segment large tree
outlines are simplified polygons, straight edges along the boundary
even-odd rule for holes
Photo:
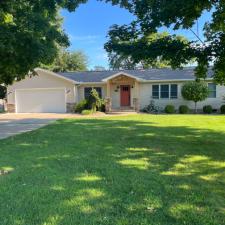
[[[87,0],[35,0],[4,0],[0,2],[0,77],[0,83],[11,84],[15,79],[19,80],[24,78],[27,73],[42,64],[48,64],[53,61],[57,53],[58,46],[68,47],[69,43],[68,38],[61,28],[61,20],[58,13],[60,8],[65,8],[72,12],[79,4]]]
[[[168,62],[164,61],[159,58],[153,61],[149,61],[143,60],[138,61],[134,60],[131,56],[124,55],[122,54],[118,54],[114,52],[115,53],[111,53],[108,55],[109,61],[109,65],[111,69],[116,70],[130,70],[141,69],[160,68],[166,68],[170,67]]]
[[[57,56],[51,65],[43,65],[42,67],[50,70],[56,72],[60,72],[71,71],[69,72],[78,71],[83,71],[87,70],[88,63],[88,59],[86,55],[81,51],[72,51],[72,52],[64,50],[60,50],[57,55]]]
[[[168,1],[162,0],[143,0],[139,1],[133,0],[109,0],[111,2],[125,8],[135,15],[136,19],[131,24],[119,26],[117,25],[112,26],[109,32],[109,40],[105,45],[105,49],[110,53],[114,52],[132,57],[136,61],[147,59],[153,61],[159,57],[164,60],[168,61],[173,68],[178,68],[192,60],[196,60],[197,64],[195,72],[197,78],[205,78],[206,74],[211,62],[213,62],[214,76],[215,81],[221,84],[225,84],[225,1],[223,0],[172,0]],[[206,22],[204,28],[204,39],[202,40],[192,29],[197,19],[206,11],[212,12],[212,19]],[[172,34],[158,32],[161,27],[166,27],[174,30],[185,29],[191,30],[197,36],[197,41],[188,41],[179,36]]]

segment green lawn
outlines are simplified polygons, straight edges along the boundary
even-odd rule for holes
[[[0,176],[0,225],[119,225],[225,225],[225,116],[197,116],[189,115],[185,116],[175,115],[170,116],[134,115],[133,116],[109,117],[98,119],[71,119],[58,121],[53,124],[35,131],[0,141],[0,168],[12,170],[10,174]]]

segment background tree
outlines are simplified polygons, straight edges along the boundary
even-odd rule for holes
[[[71,71],[69,72],[78,71],[83,71],[87,70],[88,62],[88,57],[81,51],[75,51],[71,52],[64,50],[60,50],[57,56],[52,64],[48,65],[43,65],[42,67],[50,70],[56,72],[60,72]]]
[[[168,63],[169,62],[163,61],[159,58],[158,58],[154,61],[150,62],[141,60],[140,62],[134,61],[131,56],[127,56],[122,54],[120,55],[115,53],[111,53],[108,55],[109,59],[109,65],[111,69],[116,70],[130,70],[141,69],[160,68],[166,68],[170,67]]]
[[[85,3],[87,0],[43,0],[39,1],[21,0],[8,0],[6,1],[0,1],[0,79],[0,83],[11,84],[15,79],[20,80],[24,78],[26,74],[42,64],[50,64],[54,59],[57,53],[58,46],[68,47],[69,43],[68,38],[61,28],[61,19],[59,16],[58,12],[60,8],[65,8],[71,11],[75,10],[79,3]]]
[[[214,78],[217,83],[225,84],[225,10],[225,1],[221,0],[210,1],[208,0],[195,1],[175,0],[166,1],[164,0],[138,1],[132,0],[128,1],[120,0],[111,0],[113,5],[118,5],[128,10],[135,15],[135,19],[131,24],[120,26],[116,25],[112,26],[108,35],[109,39],[104,48],[110,53],[114,52],[128,56],[131,56],[133,60],[138,61],[147,59],[154,60],[158,57],[169,62],[172,68],[178,68],[187,63],[194,58],[197,63],[195,71],[196,78],[205,78],[211,62],[214,62],[213,68],[214,72]],[[192,28],[196,21],[206,10],[212,12],[212,19],[206,22],[204,28],[204,41],[194,32]],[[186,29],[191,31],[196,37],[196,41],[188,41],[177,35],[165,34],[158,33],[159,29],[163,27],[167,27],[175,31],[180,29]]]
[[[208,96],[209,91],[207,86],[205,82],[201,81],[195,82],[197,81],[192,81],[185,83],[182,88],[182,92],[181,90],[182,95],[185,100],[194,101],[195,105],[195,113],[197,113],[197,102],[205,100]]]

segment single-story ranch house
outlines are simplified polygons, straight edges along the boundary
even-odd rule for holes
[[[192,110],[194,107],[194,102],[186,101],[182,98],[181,91],[182,85],[186,82],[195,79],[194,74],[194,68],[184,68],[183,70],[161,69],[139,70],[109,71],[70,72],[60,73],[56,73],[38,68],[36,71],[38,75],[32,77],[28,76],[23,80],[19,81],[8,87],[7,100],[9,112],[24,113],[28,113],[41,112],[45,113],[50,112],[61,113],[70,112],[74,105],[88,96],[92,88],[96,88],[100,96],[106,100],[106,107],[108,111],[115,110],[121,110],[128,109],[138,111],[150,103],[150,100],[154,99],[157,106],[163,108],[168,104],[172,104],[177,108],[181,105],[188,105]],[[212,79],[213,72],[209,70],[206,81],[210,91],[208,98],[197,105],[200,110],[205,105],[212,105],[213,109],[218,109],[222,105],[225,94],[225,86],[215,85]]]

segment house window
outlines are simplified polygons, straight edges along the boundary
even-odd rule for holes
[[[171,84],[170,89],[170,98],[173,99],[177,99],[178,95],[178,88],[177,84]]]
[[[159,99],[159,85],[153,85],[152,88],[152,95],[153,99]]]
[[[169,85],[161,85],[160,88],[160,98],[169,98]]]
[[[160,99],[158,98],[165,99],[177,99],[178,97],[178,85],[176,84],[163,84],[161,85],[152,85],[152,98],[155,99]]]
[[[209,93],[208,98],[216,98],[216,84],[212,83],[208,83],[208,85]]]
[[[86,87],[84,89],[84,98],[87,99],[89,98],[92,88],[92,87]],[[98,93],[100,98],[102,98],[102,88],[100,87],[93,87],[95,89]]]

